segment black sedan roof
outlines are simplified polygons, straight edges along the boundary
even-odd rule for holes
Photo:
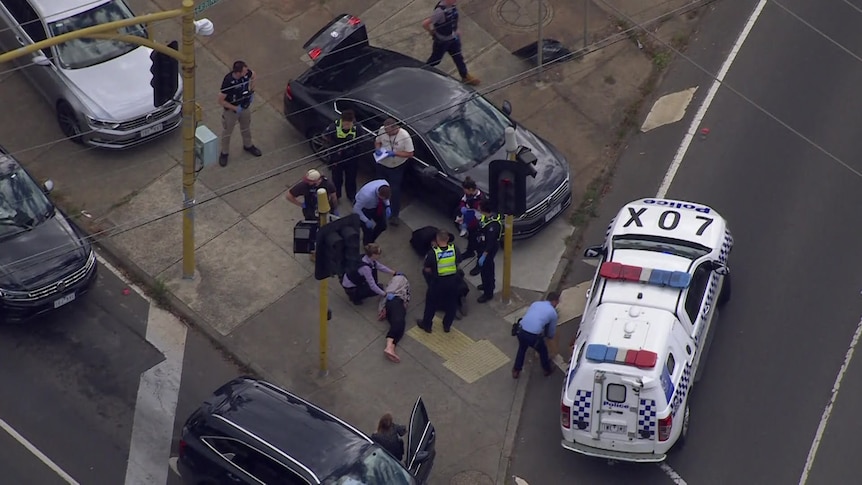
[[[478,94],[451,77],[430,69],[410,67],[399,67],[387,71],[358,88],[345,97],[364,102],[380,108],[422,133],[428,132],[457,110],[460,104]]]
[[[371,444],[370,440],[352,427],[323,410],[304,400],[268,383],[248,378],[238,378],[219,389],[228,393],[228,398],[213,410],[213,414],[221,416],[250,433],[279,449],[312,471],[322,481],[337,470],[358,460],[362,452]]]

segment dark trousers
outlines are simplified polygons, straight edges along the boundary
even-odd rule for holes
[[[343,287],[346,294],[351,301],[355,304],[360,304],[363,299],[378,295],[367,285],[369,284],[362,282],[364,283],[355,287],[349,288]]]
[[[359,163],[357,158],[350,158],[336,162],[330,166],[332,181],[336,189],[336,195],[340,200],[342,197],[342,187],[344,187],[348,199],[352,201],[355,200],[357,189],[357,180]]]
[[[363,246],[375,242],[378,236],[386,230],[387,226],[385,214],[379,215],[378,216],[377,209],[362,209],[363,212],[366,217],[374,221],[376,224],[373,229],[368,229],[368,227],[363,224],[362,228],[363,240]]]
[[[392,338],[396,345],[404,335],[406,322],[406,308],[403,301],[400,297],[396,297],[391,300],[386,301],[385,307],[386,311],[386,317],[390,327],[388,332],[385,338]]]
[[[424,327],[431,328],[434,315],[437,310],[442,310],[445,312],[443,320],[444,331],[450,329],[454,320],[460,296],[458,293],[459,288],[456,275],[451,276],[437,277],[429,287],[426,293],[426,299],[422,323]]]
[[[483,246],[483,245],[479,240],[480,231],[478,228],[472,229],[468,229],[467,242],[467,246],[465,250],[466,253],[476,252],[480,252]]]
[[[468,71],[462,53],[462,48],[460,38],[456,38],[448,41],[442,41],[435,38],[433,44],[431,55],[426,63],[431,66],[437,66],[442,60],[444,54],[448,53],[452,58],[461,77],[463,78],[467,77]]]
[[[535,348],[539,355],[542,367],[546,372],[550,371],[551,367],[547,346],[543,335],[538,335],[527,332],[521,329],[517,335],[519,345],[513,369],[516,371],[521,371],[523,367],[526,352],[528,348]]]
[[[389,183],[391,191],[390,203],[391,213],[392,217],[399,217],[400,211],[401,193],[404,175],[408,162],[406,162],[395,168],[386,167],[380,164],[376,164],[376,171],[378,179],[384,179]]]
[[[487,297],[492,298],[495,290],[495,268],[494,255],[489,254],[486,258],[484,263],[481,267],[481,283],[483,286],[483,294]]]

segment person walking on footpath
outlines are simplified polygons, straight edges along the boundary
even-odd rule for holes
[[[318,220],[317,203],[318,205],[317,191],[320,187],[326,189],[331,207],[333,212],[337,206],[338,201],[334,185],[316,169],[310,169],[306,173],[302,180],[298,182],[289,189],[285,196],[286,200],[300,207],[302,210],[304,220]]]
[[[512,373],[514,379],[519,378],[524,362],[527,349],[532,347],[538,352],[543,370],[546,377],[552,374],[552,369],[547,346],[545,340],[554,338],[558,320],[558,315],[556,309],[560,300],[560,293],[550,291],[545,300],[532,303],[520,321],[520,327],[517,333],[518,349]]]
[[[245,62],[239,60],[234,62],[232,71],[224,77],[218,98],[218,102],[224,109],[222,116],[223,131],[221,137],[221,151],[218,163],[224,168],[228,163],[231,136],[236,124],[239,123],[243,144],[243,150],[259,158],[263,152],[252,143],[251,126],[251,114],[250,107],[253,101],[256,77],[253,71],[249,69]]]
[[[417,325],[427,333],[432,333],[432,323],[435,312],[439,309],[444,310],[443,326],[444,332],[449,333],[455,317],[458,304],[460,298],[459,289],[458,265],[460,261],[459,254],[447,231],[439,230],[435,239],[435,246],[427,253],[424,263],[423,272],[431,277],[427,292],[423,318],[417,320]]]
[[[442,60],[444,54],[448,53],[452,57],[463,83],[471,85],[478,85],[481,80],[469,74],[463,57],[461,40],[458,26],[459,14],[456,4],[458,0],[441,0],[435,7],[431,15],[423,21],[423,27],[431,36],[433,40],[432,52],[427,61],[428,66],[437,66]]]
[[[325,132],[324,138],[330,148],[326,160],[330,169],[337,197],[342,199],[342,187],[344,187],[348,200],[354,203],[357,190],[357,179],[360,153],[356,135],[362,131],[360,124],[355,122],[355,114],[353,110],[345,109],[341,114],[340,118],[330,125]]]
[[[410,289],[409,282],[403,274],[397,273],[390,281],[386,288],[386,296],[381,298],[378,307],[378,320],[388,320],[389,330],[386,336],[386,343],[383,354],[391,361],[395,363],[400,363],[400,358],[396,352],[396,346],[403,336],[405,331],[407,310],[410,298]]]
[[[378,132],[375,142],[375,154],[377,178],[388,181],[392,191],[391,206],[392,210],[389,222],[394,226],[398,226],[400,222],[399,216],[400,212],[401,192],[404,175],[407,165],[407,160],[414,155],[414,145],[412,139],[407,131],[399,126],[396,120],[388,117]]]
[[[402,438],[406,433],[406,427],[395,423],[390,413],[386,413],[380,419],[378,423],[377,431],[371,435],[372,440],[378,444],[400,462],[404,456],[404,443]]]
[[[380,287],[378,273],[382,272],[394,275],[398,273],[379,261],[382,251],[379,245],[375,243],[365,245],[364,254],[357,267],[348,269],[343,276],[341,284],[350,301],[356,305],[361,305],[363,299],[374,296],[386,296],[386,292]]]
[[[358,190],[352,212],[358,214],[363,224],[363,246],[372,243],[387,229],[387,221],[391,215],[390,200],[392,192],[388,181],[379,179],[368,182]]]
[[[480,203],[481,222],[480,237],[483,242],[483,246],[482,251],[478,258],[477,264],[480,269],[481,283],[478,288],[482,293],[477,300],[478,303],[484,303],[493,299],[495,288],[495,257],[500,246],[500,241],[502,237],[503,227],[502,221],[500,215],[491,215],[490,201],[484,200]]]

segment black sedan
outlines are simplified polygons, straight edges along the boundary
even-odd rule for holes
[[[97,267],[96,256],[85,236],[46,196],[54,184],[49,181],[41,188],[25,169],[0,146],[0,321],[10,322],[26,320],[69,304],[87,293],[96,277]]]
[[[302,398],[269,383],[242,376],[221,386],[185,423],[176,459],[171,461],[171,467],[188,484],[220,484],[224,483],[306,485],[343,485],[356,484],[379,485],[412,485],[425,483],[431,470],[435,456],[435,431],[429,420],[421,397],[415,404],[408,426],[405,465],[356,428]]]
[[[308,138],[312,149],[319,155],[328,150],[321,133],[345,108],[354,110],[365,131],[362,135],[364,159],[373,164],[373,140],[384,120],[390,117],[398,120],[413,138],[415,148],[414,157],[410,160],[406,184],[422,199],[453,215],[462,193],[461,184],[467,176],[475,180],[482,190],[488,194],[489,163],[496,159],[505,159],[504,134],[507,127],[514,127],[518,145],[530,149],[537,158],[537,177],[527,179],[527,213],[515,220],[514,238],[525,238],[534,235],[571,204],[568,161],[557,149],[510,118],[511,106],[506,101],[501,111],[473,89],[415,59],[393,51],[370,46],[365,26],[358,18],[345,14],[338,17],[312,37],[304,46],[311,67],[298,78],[289,81],[284,94],[284,110],[287,120]]]

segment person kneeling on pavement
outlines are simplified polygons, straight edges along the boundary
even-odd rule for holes
[[[379,286],[378,272],[380,271],[393,275],[400,274],[378,261],[383,251],[377,243],[370,243],[365,246],[365,254],[356,268],[352,268],[346,272],[342,278],[342,287],[353,304],[360,305],[363,299],[374,296],[385,296],[386,292]]]
[[[407,308],[410,298],[410,286],[406,277],[400,274],[392,277],[386,288],[386,296],[381,298],[378,307],[378,320],[387,320],[389,324],[389,330],[386,336],[386,345],[384,349],[385,356],[392,362],[399,363],[400,359],[396,352],[396,346],[405,333]]]

